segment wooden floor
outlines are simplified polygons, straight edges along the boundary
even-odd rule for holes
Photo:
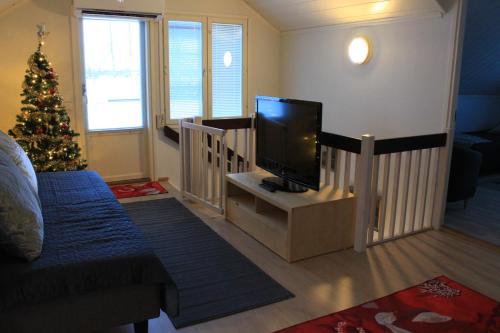
[[[463,202],[451,203],[448,204],[445,218],[445,226],[454,230],[493,244],[500,247],[500,191],[490,188],[487,183],[491,179],[483,179],[478,185],[475,196],[469,200],[466,210],[464,209]],[[500,177],[496,176],[495,180],[499,181]]]
[[[440,275],[445,275],[461,283],[495,299],[500,301],[500,249],[493,247],[486,247],[472,240],[446,232],[430,231],[373,247],[363,254],[356,253],[352,250],[341,251],[292,264],[287,263],[222,218],[196,204],[184,202],[189,208],[235,247],[285,287],[295,294],[295,298],[205,323],[182,329],[178,332],[197,332],[216,333],[231,332],[266,333],[350,307],[403,289]],[[177,332],[163,313],[158,319],[150,320],[149,327],[151,333]],[[131,199],[126,201],[154,199],[169,196],[178,196],[177,192],[169,186],[170,194],[146,198]],[[115,328],[112,333],[133,333],[132,325]]]

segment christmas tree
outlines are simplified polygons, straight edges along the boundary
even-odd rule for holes
[[[38,32],[39,41],[37,51],[29,58],[23,86],[21,114],[16,117],[17,123],[9,133],[22,147],[26,152],[37,172],[81,170],[86,168],[85,161],[81,159],[80,148],[73,138],[79,135],[71,129],[69,117],[63,104],[63,99],[59,94],[57,76],[46,56],[42,51],[44,40],[47,35],[44,25],[38,25]]]

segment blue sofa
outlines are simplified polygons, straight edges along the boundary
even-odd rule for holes
[[[147,332],[147,320],[159,316],[161,308],[170,315],[176,315],[178,294],[176,286],[138,228],[131,220],[99,175],[89,171],[38,173],[37,178],[44,222],[44,241],[41,257],[31,262],[0,253],[0,332],[18,333],[33,332],[41,333],[84,332],[99,331],[134,322],[137,333]]]

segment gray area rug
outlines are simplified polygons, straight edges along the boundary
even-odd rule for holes
[[[294,297],[294,295],[284,288],[239,252],[178,201],[174,198],[122,204],[132,219],[142,230],[179,289],[179,316],[170,318],[176,329],[226,316]]]

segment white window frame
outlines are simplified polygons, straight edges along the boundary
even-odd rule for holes
[[[170,125],[177,124],[178,119],[171,119],[170,114],[170,97],[169,42],[168,21],[185,21],[198,22],[202,23],[203,47],[203,53],[202,57],[203,61],[203,112],[202,119],[213,119],[212,114],[212,55],[211,27],[212,23],[238,24],[243,26],[243,46],[242,89],[242,114],[234,118],[245,117],[248,115],[248,69],[248,19],[241,17],[220,17],[201,15],[177,14],[170,14],[165,16],[163,23],[163,28],[164,36],[163,40],[164,50],[164,87],[163,91],[165,98],[164,106],[166,123]]]
[[[102,15],[82,14],[80,23],[81,27],[81,51],[80,53],[82,65],[82,77],[86,91],[87,89],[84,55],[84,40],[83,21],[87,18],[95,17],[105,19],[113,19],[119,21],[135,20],[139,22],[141,26],[140,46],[144,48],[141,57],[141,70],[142,84],[141,82],[142,94],[141,98],[142,102],[142,125],[135,127],[108,128],[98,129],[90,129],[87,100],[84,106],[84,114],[85,132],[90,135],[94,134],[128,132],[126,133],[141,132],[147,129],[149,125],[148,121],[150,110],[150,103],[149,99],[150,89],[150,81],[149,72],[150,62],[149,58],[150,48],[149,49],[150,28],[149,24],[150,20],[138,17],[124,17],[109,15]],[[82,92],[86,100],[88,98],[85,91]]]

